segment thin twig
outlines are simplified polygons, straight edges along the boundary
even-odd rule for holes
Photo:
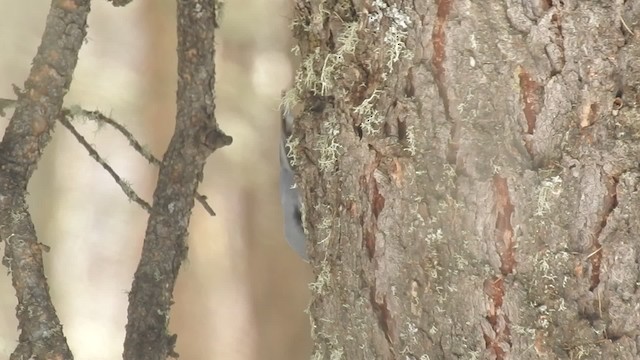
[[[142,156],[150,163],[156,166],[161,166],[161,161],[157,158],[139,142],[131,132],[118,122],[96,110],[92,111],[81,109],[79,114],[91,120],[96,121],[99,125],[106,124],[112,127],[122,134],[128,141],[132,148],[138,152]],[[195,198],[210,216],[214,216],[216,215],[213,209],[207,202],[207,197],[197,192],[196,193]]]
[[[635,36],[634,32],[629,28],[624,19],[622,16],[619,16],[620,20],[624,27],[631,35]]]
[[[587,259],[591,258],[593,256],[602,250],[602,247],[600,247],[598,248],[587,256]]]
[[[121,188],[128,198],[138,204],[149,213],[151,210],[151,206],[146,201],[139,197],[136,193],[117,173],[99,154],[72,125],[67,117],[70,114],[66,111],[63,111],[63,115],[59,119],[62,124],[68,129],[80,144],[84,147],[91,157],[103,167],[112,177]]]
[[[135,137],[132,133],[128,131],[125,127],[109,117],[96,110],[90,111],[82,109],[80,115],[87,117],[90,120],[96,121],[99,125],[106,124],[111,126],[123,135],[128,141],[130,145],[150,163],[160,167],[161,161],[148,151]]]

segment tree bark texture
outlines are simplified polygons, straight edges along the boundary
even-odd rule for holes
[[[640,320],[639,299],[640,221],[639,165],[640,45],[640,1],[517,0],[485,1],[298,0],[292,26],[301,60],[294,89],[285,96],[284,105],[302,104],[290,143],[305,206],[304,215],[316,277],[311,308],[316,359],[638,359]]]
[[[177,356],[174,350],[177,335],[169,335],[167,328],[175,283],[182,261],[186,258],[188,228],[197,188],[202,179],[204,165],[208,157],[215,149],[231,143],[231,138],[220,131],[214,118],[214,86],[215,82],[214,49],[215,1],[177,0],[178,70],[177,111],[175,131],[162,161],[143,247],[141,260],[136,271],[129,299],[128,317],[123,358],[132,360],[151,359],[159,360]]]
[[[61,112],[64,97],[69,88],[78,57],[78,53],[86,36],[87,17],[90,9],[88,0],[63,1],[52,0],[42,39],[23,89],[16,89],[17,100],[16,108],[0,144],[0,230],[0,240],[5,242],[3,263],[9,270],[18,301],[16,312],[20,329],[19,344],[11,356],[11,360],[36,359],[73,359],[72,355],[63,333],[61,324],[50,297],[48,285],[44,272],[42,252],[46,247],[39,243],[32,219],[26,204],[27,185],[45,148],[50,142],[52,129]]]

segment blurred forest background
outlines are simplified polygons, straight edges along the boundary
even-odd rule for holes
[[[178,334],[177,350],[181,359],[280,360],[308,358],[311,348],[308,317],[304,312],[309,300],[308,287],[311,269],[296,256],[283,239],[278,190],[278,149],[279,131],[278,108],[280,92],[289,86],[294,68],[289,35],[290,0],[235,0],[226,2],[220,28],[217,32],[217,118],[221,128],[235,139],[232,145],[219,150],[209,160],[200,192],[207,196],[218,216],[210,218],[197,202],[193,213],[189,240],[190,250],[176,286],[170,328]],[[29,187],[30,206],[40,241],[52,248],[44,259],[53,299],[76,360],[121,359],[128,294],[141,249],[147,217],[142,209],[129,201],[106,172],[93,161],[65,128],[58,126]],[[123,8],[114,8],[105,0],[92,2],[87,41],[83,48],[65,106],[78,105],[89,110],[97,109],[121,122],[160,159],[172,135],[175,113],[176,67],[175,0],[137,0]],[[41,37],[50,2],[0,0],[3,16],[0,25],[0,98],[14,98],[11,83],[22,87]],[[74,122],[85,137],[144,198],[151,201],[157,170],[145,162],[116,132],[81,119]],[[0,359],[7,359],[17,344],[16,300],[8,273],[0,279]],[[0,121],[3,130],[12,114],[11,110]]]

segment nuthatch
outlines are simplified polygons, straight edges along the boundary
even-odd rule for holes
[[[283,111],[282,114],[280,154],[280,187],[281,203],[283,212],[285,236],[287,241],[296,253],[306,261],[308,259],[305,234],[302,223],[301,205],[299,193],[295,183],[294,174],[291,163],[286,150],[286,143],[291,133],[293,122],[293,115],[288,111]]]

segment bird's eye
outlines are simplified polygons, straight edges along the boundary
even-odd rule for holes
[[[298,224],[302,224],[302,215],[299,206],[295,206],[294,209],[294,218],[297,222]]]

